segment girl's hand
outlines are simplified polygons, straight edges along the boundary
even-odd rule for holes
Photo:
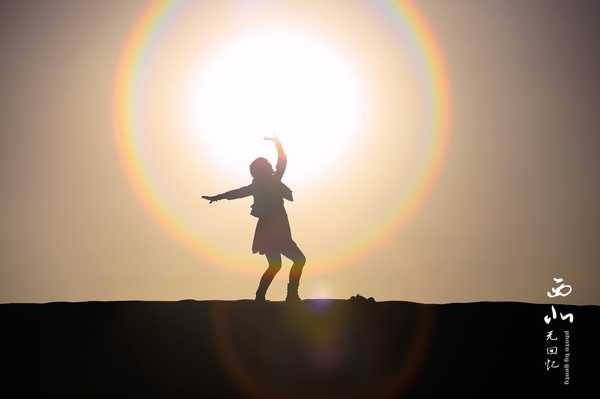
[[[278,146],[282,145],[281,144],[276,134],[272,137],[266,136],[262,139],[269,141],[272,141]]]
[[[210,204],[219,200],[220,198],[217,196],[202,196],[202,198],[208,200]]]

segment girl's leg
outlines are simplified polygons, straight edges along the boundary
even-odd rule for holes
[[[294,262],[290,271],[288,287],[288,292],[286,300],[299,300],[298,290],[300,279],[304,266],[306,262],[306,258],[298,246],[294,243],[291,247],[282,252],[284,253],[282,254]]]
[[[266,293],[273,279],[277,273],[281,268],[282,261],[281,258],[281,254],[277,253],[267,253],[266,256],[269,265],[267,269],[263,274],[260,281],[259,286],[256,292],[256,300],[264,301]]]

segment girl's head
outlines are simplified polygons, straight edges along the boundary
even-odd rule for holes
[[[261,157],[254,160],[250,165],[250,172],[253,178],[261,180],[271,177],[274,173],[273,168],[271,164],[267,159]]]

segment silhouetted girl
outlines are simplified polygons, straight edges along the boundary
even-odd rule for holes
[[[286,301],[299,301],[298,288],[303,267],[306,261],[305,256],[292,238],[288,218],[284,207],[283,198],[293,202],[292,191],[280,181],[285,171],[287,160],[281,144],[277,137],[265,137],[265,140],[270,140],[275,143],[278,153],[278,160],[275,172],[267,159],[261,157],[253,161],[250,165],[250,172],[254,181],[249,185],[214,196],[202,196],[211,203],[222,199],[229,200],[246,197],[252,195],[254,199],[251,214],[258,218],[252,248],[253,253],[264,254],[268,261],[268,268],[263,275],[256,293],[256,301],[265,301],[265,294],[274,277],[281,268],[281,254],[294,261],[290,273]]]

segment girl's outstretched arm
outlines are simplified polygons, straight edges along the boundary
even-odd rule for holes
[[[263,139],[272,141],[275,143],[278,154],[278,160],[276,165],[276,169],[274,175],[277,179],[281,180],[285,171],[287,164],[287,158],[282,146],[282,145],[277,136],[272,137],[266,137]]]
[[[240,188],[228,191],[224,193],[213,196],[202,196],[202,198],[207,200],[211,203],[224,199],[230,200],[247,197],[252,195],[253,193],[252,185],[248,185]]]

